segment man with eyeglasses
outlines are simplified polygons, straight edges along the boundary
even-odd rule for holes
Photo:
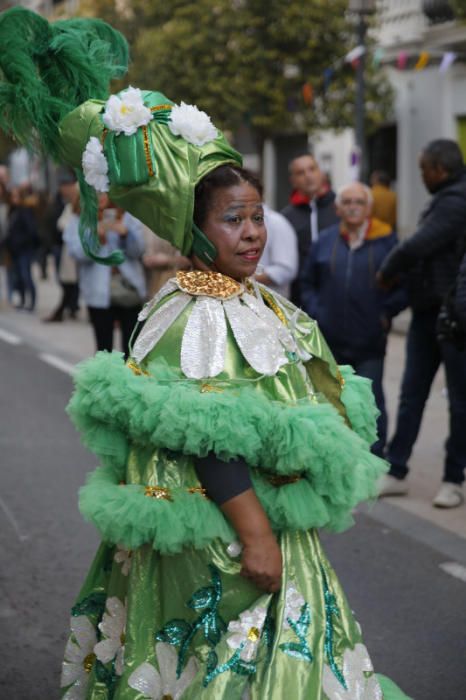
[[[370,189],[361,183],[355,182],[340,188],[336,198],[336,208],[341,221],[321,232],[304,265],[300,279],[303,307],[309,315],[317,320],[339,364],[351,364],[357,374],[371,379],[376,402],[380,412],[378,423],[378,440],[373,447],[374,454],[383,455],[387,432],[387,417],[382,383],[387,336],[390,329],[392,318],[408,305],[403,287],[395,287],[388,291],[382,290],[376,286],[376,274],[384,259],[397,243],[396,234],[388,224],[371,217],[372,194]]]

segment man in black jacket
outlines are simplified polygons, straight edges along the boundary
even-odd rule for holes
[[[457,279],[455,298],[455,308],[463,333],[466,328],[466,252],[462,260]]]
[[[293,159],[289,165],[289,173],[292,192],[289,203],[281,212],[291,223],[296,232],[298,242],[299,262],[299,268],[298,275],[291,288],[291,299],[297,306],[301,306],[299,278],[305,261],[309,254],[312,242],[317,240],[319,232],[339,221],[335,206],[335,194],[324,181],[324,177],[314,156],[308,154],[304,154]]]
[[[407,340],[406,364],[402,383],[396,430],[388,448],[387,458],[391,466],[389,474],[381,482],[381,495],[401,495],[407,492],[405,478],[408,472],[407,463],[418,435],[425,405],[432,382],[441,362],[445,365],[450,415],[450,433],[447,441],[443,483],[433,502],[434,506],[446,508],[459,506],[464,500],[462,486],[466,461],[466,352],[459,350],[450,342],[437,340],[436,325],[442,301],[455,282],[466,237],[466,173],[461,152],[456,142],[444,138],[429,143],[420,156],[420,168],[425,186],[433,196],[421,215],[415,234],[397,246],[385,260],[379,272],[379,283],[388,287],[401,274],[406,273],[412,313],[412,319]]]

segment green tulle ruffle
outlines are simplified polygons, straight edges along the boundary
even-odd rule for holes
[[[106,541],[120,544],[131,550],[148,543],[155,549],[164,553],[177,553],[186,545],[202,549],[218,537],[226,543],[235,540],[235,533],[215,504],[199,494],[191,494],[184,488],[170,489],[170,500],[155,500],[144,495],[144,487],[134,484],[121,484],[114,470],[110,466],[98,468],[88,476],[86,485],[80,489],[79,507],[83,517],[93,523]]]
[[[348,418],[354,431],[370,445],[374,444],[377,439],[377,419],[379,412],[375,404],[374,396],[371,387],[371,382],[369,379],[356,375],[354,369],[348,365],[340,365],[339,368],[344,381],[341,398],[346,410]]]
[[[158,378],[135,374],[125,365],[121,353],[101,353],[81,364],[76,376],[76,388],[68,408],[71,417],[88,447],[99,456],[106,468],[95,472],[81,492],[80,506],[85,517],[94,523],[106,539],[133,547],[149,541],[160,551],[176,551],[185,545],[203,546],[215,536],[230,541],[232,533],[218,508],[202,497],[175,493],[172,502],[147,498],[140,487],[117,485],[123,476],[130,448],[162,448],[186,455],[203,456],[212,451],[223,460],[243,458],[253,467],[254,486],[275,529],[305,529],[324,526],[339,531],[351,524],[351,512],[358,503],[376,497],[376,483],[386,464],[369,453],[367,442],[350,429],[335,409],[327,403],[271,401],[252,388],[239,387],[219,393],[201,393],[199,382],[180,379],[165,368]],[[283,475],[301,475],[298,482],[278,487],[272,486],[267,480],[271,472]],[[349,407],[357,408],[357,383],[350,380],[346,390]],[[172,518],[167,519],[168,508]]]

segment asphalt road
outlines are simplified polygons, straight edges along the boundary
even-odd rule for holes
[[[77,490],[96,461],[81,445],[64,411],[72,386],[71,378],[60,370],[45,363],[35,350],[25,345],[11,345],[0,340],[0,650],[0,700],[54,700],[60,696],[58,691],[61,660],[68,627],[69,612],[99,540],[92,527],[82,521],[77,510]],[[391,676],[414,700],[463,700],[466,696],[466,582],[445,572],[439,567],[451,559],[445,554],[365,515],[359,515],[356,526],[343,535],[323,535],[328,554],[342,580],[349,599],[363,630],[376,670]]]

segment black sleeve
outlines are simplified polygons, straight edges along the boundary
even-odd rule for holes
[[[208,495],[217,505],[221,505],[232,498],[251,488],[252,486],[247,463],[242,459],[226,462],[218,459],[214,453],[209,453],[205,458],[195,458],[195,467],[197,475],[202,485],[206,490]]]
[[[319,245],[318,241],[311,245],[310,251],[302,264],[302,266],[299,278],[301,305],[305,312],[313,319],[317,320],[317,306],[318,290],[317,267],[316,263],[318,255]]]
[[[466,253],[462,260],[457,279],[456,298],[456,310],[462,322],[466,326]]]
[[[411,237],[400,243],[393,249],[384,261],[380,270],[383,277],[388,280],[407,270],[420,260],[428,258],[453,245],[458,238],[459,233],[464,230],[466,217],[466,201],[456,195],[452,194],[441,199],[429,215],[421,223],[417,230]]]

